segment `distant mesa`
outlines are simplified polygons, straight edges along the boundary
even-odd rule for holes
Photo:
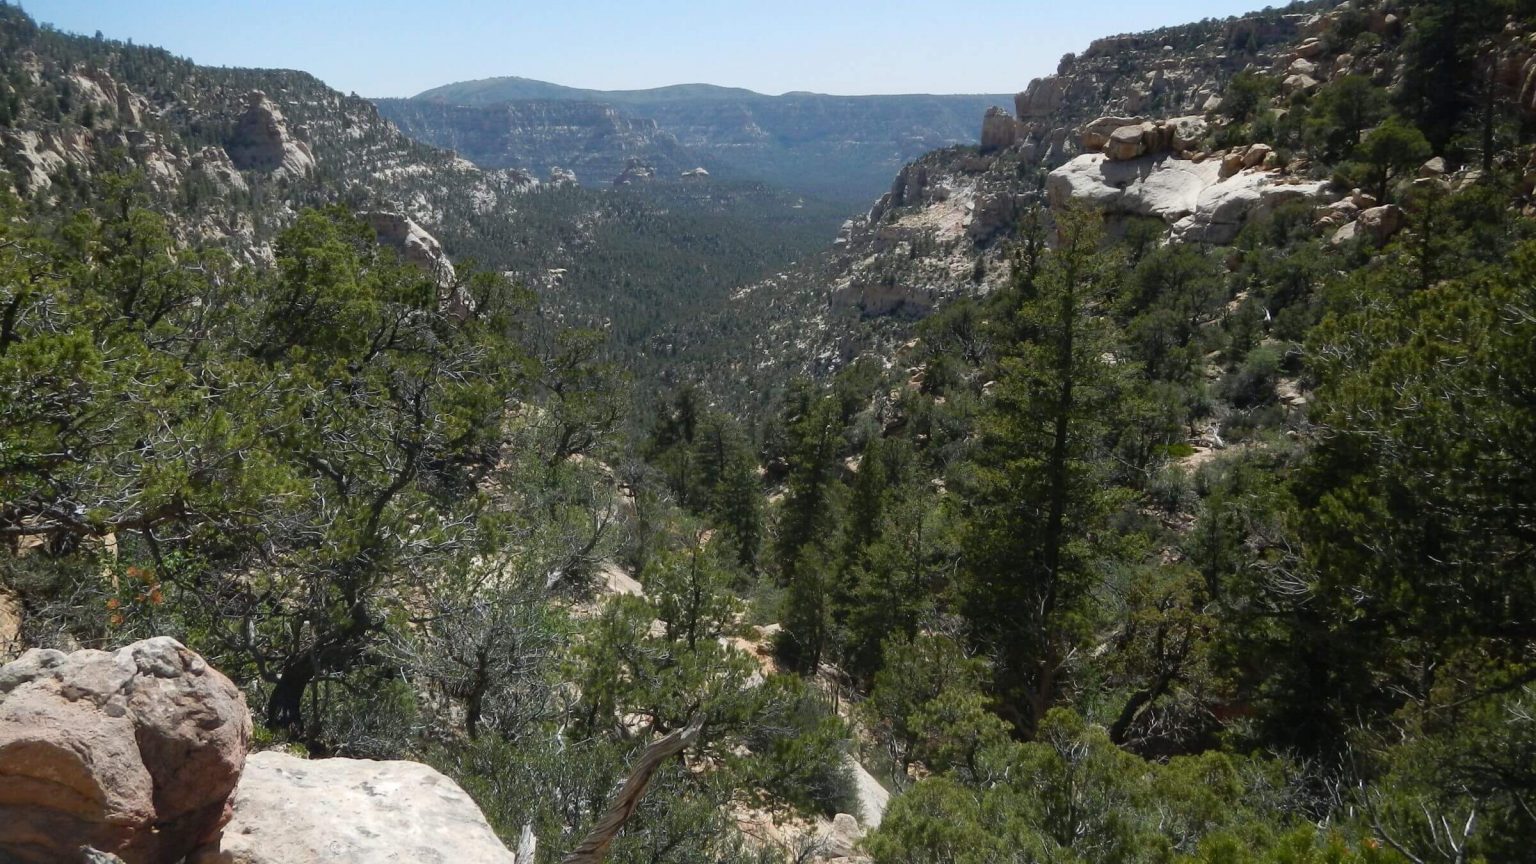
[[[628,157],[643,158],[662,180],[758,181],[816,198],[862,208],[881,193],[904,163],[932,150],[974,141],[976,119],[987,107],[1013,98],[1005,95],[900,95],[842,96],[803,92],[769,95],[739,88],[694,83],[641,90],[604,91],[569,87],[523,78],[507,77],[455,83],[427,90],[412,98],[375,100],[380,112],[409,135],[432,146],[452,148],[482,167],[516,167],[541,171],[553,163],[574,170],[591,186],[624,174]],[[704,165],[708,174],[689,173]]]

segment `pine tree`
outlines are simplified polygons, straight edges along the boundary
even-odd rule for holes
[[[981,421],[981,438],[965,497],[966,527],[963,601],[976,641],[997,658],[997,683],[1004,710],[1023,730],[1031,730],[1055,703],[1067,657],[1083,637],[1101,558],[1114,554],[1100,533],[1118,500],[1115,491],[1105,488],[1102,457],[1128,369],[1110,354],[1115,343],[1106,307],[1114,293],[1119,265],[1101,246],[1103,235],[1096,216],[1074,210],[1061,216],[1058,246],[1047,256],[1031,293],[1018,304],[1014,329],[1028,338],[1004,350],[992,403]]]

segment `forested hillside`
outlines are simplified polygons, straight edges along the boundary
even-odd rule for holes
[[[180,244],[223,248],[240,261],[272,263],[274,238],[303,207],[342,203],[355,212],[391,213],[415,222],[448,257],[543,288],[537,314],[567,326],[603,331],[595,347],[613,363],[651,370],[670,353],[673,325],[723,304],[737,287],[782,269],[826,246],[844,216],[836,205],[755,183],[710,178],[645,177],[605,195],[556,177],[546,182],[520,169],[483,170],[451,153],[416,143],[383,118],[369,101],[339,93],[303,72],[204,67],[154,48],[62,34],[35,23],[13,4],[0,4],[0,79],[0,162],[17,193],[45,210],[64,211],[93,203],[105,176],[136,174],[147,205],[164,214],[171,234]]]
[[[106,647],[171,634],[227,673],[256,711],[256,744],[319,759],[415,759],[461,783],[520,862],[559,860],[589,835],[649,744],[678,743],[602,855],[619,862],[1217,862],[1410,864],[1532,861],[1536,792],[1536,6],[1526,0],[1349,0],[1101,40],[985,118],[980,146],[937,150],[908,165],[822,257],[790,267],[834,215],[795,195],[710,180],[587,191],[474,168],[406,140],[363,104],[320,89],[249,97],[254,79],[320,88],[297,73],[213,72],[147,49],[41,31],[7,5],[1,106],[15,194],[0,207],[0,649]],[[428,224],[455,260],[446,270],[418,234],[393,243],[381,210]],[[354,174],[348,134],[383,154]],[[196,180],[188,140],[222,185]],[[250,236],[198,230],[247,219]]]
[[[629,91],[602,91],[571,88],[520,78],[496,78],[443,85],[406,100],[378,100],[379,110],[419,140],[454,150],[486,167],[574,168],[584,182],[607,182],[627,156],[638,156],[671,173],[700,166],[732,179],[762,182],[858,211],[881,191],[904,162],[933,149],[974,139],[981,112],[1000,97],[984,95],[918,95],[836,96],[810,93],[762,94],[738,88],[688,85]],[[562,151],[547,142],[552,135],[576,145]],[[595,176],[577,165],[601,165]]]

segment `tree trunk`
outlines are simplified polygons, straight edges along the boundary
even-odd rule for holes
[[[288,662],[283,669],[267,703],[267,726],[275,731],[282,731],[295,738],[302,729],[302,699],[316,672],[312,656],[307,653]]]
[[[611,844],[628,820],[636,811],[652,777],[661,764],[697,740],[702,730],[703,720],[698,720],[684,729],[678,730],[651,744],[643,753],[606,812],[579,846],[562,860],[562,864],[601,864]]]

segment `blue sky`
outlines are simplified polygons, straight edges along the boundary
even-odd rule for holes
[[[367,96],[402,96],[453,81],[512,74],[586,88],[617,89],[704,82],[777,93],[796,89],[836,93],[1008,93],[1022,89],[1031,78],[1051,72],[1062,53],[1080,50],[1095,37],[1247,12],[1265,5],[1261,0],[1164,0],[1150,3],[1073,0],[782,0],[755,2],[728,0],[571,0],[535,3],[518,0],[34,0],[20,3],[35,18],[66,30],[157,45],[209,65],[282,67],[309,70],[337,89]]]

